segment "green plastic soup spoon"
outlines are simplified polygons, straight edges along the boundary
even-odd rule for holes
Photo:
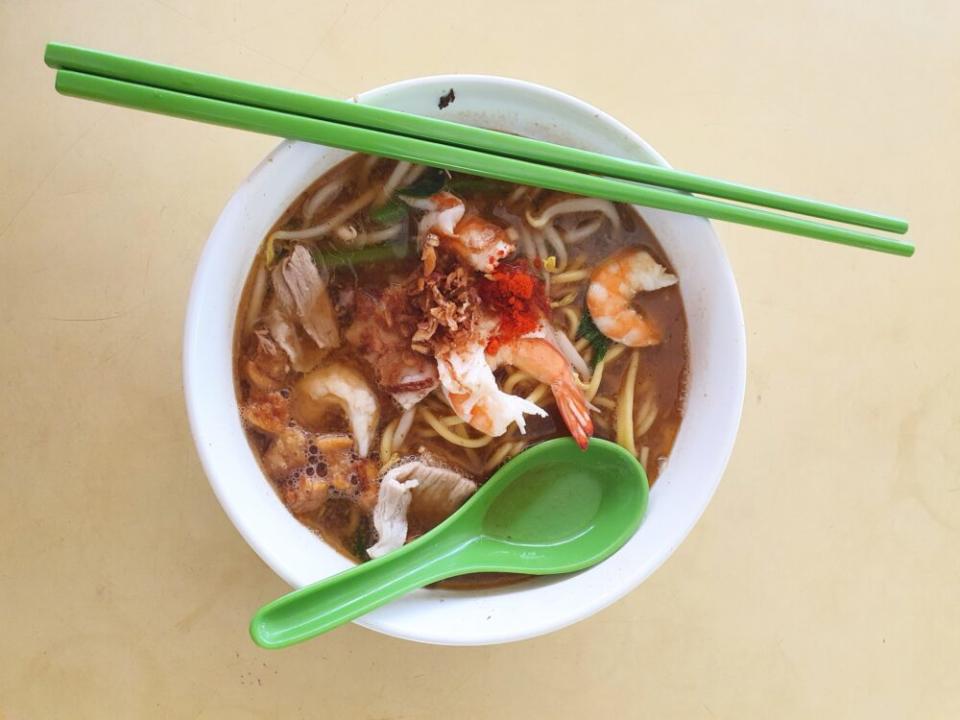
[[[413,590],[453,576],[479,572],[502,572],[541,575],[567,573],[590,567],[613,554],[636,532],[645,514],[648,498],[648,482],[642,466],[629,452],[615,443],[593,438],[584,452],[568,437],[543,442],[518,455],[493,475],[461,508],[434,529],[400,549],[283,596],[259,609],[249,627],[254,642],[267,649],[284,647],[319,635],[365,614]]]

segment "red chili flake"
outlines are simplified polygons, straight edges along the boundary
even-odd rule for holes
[[[548,305],[542,281],[519,264],[503,264],[495,271],[480,281],[478,288],[480,296],[488,308],[498,314],[500,320],[496,334],[487,345],[486,351],[490,354],[495,354],[502,345],[537,329],[541,318],[547,311]]]

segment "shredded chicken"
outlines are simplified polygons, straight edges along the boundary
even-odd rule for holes
[[[402,546],[406,540],[410,519],[415,518],[418,526],[433,527],[451,514],[476,491],[478,484],[453,470],[428,464],[418,460],[412,460],[389,469],[381,480],[377,504],[373,513],[374,526],[378,534],[378,542],[366,550],[371,557],[378,557]]]

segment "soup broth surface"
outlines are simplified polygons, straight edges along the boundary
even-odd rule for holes
[[[494,438],[461,417],[474,399],[460,400],[442,385],[431,388],[443,352],[461,353],[465,337],[482,337],[487,358],[500,358],[517,338],[545,338],[562,354],[577,351],[584,365],[566,370],[588,404],[593,436],[618,442],[636,454],[653,484],[668,457],[682,418],[687,360],[687,328],[678,283],[637,293],[624,305],[655,330],[658,342],[641,348],[608,341],[598,329],[602,319],[588,317],[587,291],[600,265],[625,249],[642,248],[667,274],[674,271],[654,235],[630,206],[593,200],[577,207],[573,196],[420,167],[357,154],[331,169],[303,192],[271,229],[250,272],[237,315],[234,358],[237,397],[249,443],[268,477],[291,512],[341,553],[362,562],[379,538],[376,506],[387,501],[382,479],[406,463],[422,463],[406,483],[425,467],[441,470],[434,493],[423,479],[410,495],[404,540],[410,541],[439,523],[506,461],[534,443],[571,434],[549,384],[508,362],[498,362],[493,374],[500,391],[530,400],[545,415],[526,414],[523,433],[515,421]],[[502,245],[491,244],[490,272],[473,267],[453,241],[427,226],[426,216],[449,196],[466,209],[454,232],[464,239],[473,227],[481,238],[494,232]],[[444,583],[455,588],[502,582],[516,576],[472,576]],[[417,339],[431,330],[435,316],[441,327],[426,341]],[[538,330],[523,333],[531,317],[538,318]],[[550,363],[534,364],[541,374]],[[375,418],[362,411],[375,406]]]

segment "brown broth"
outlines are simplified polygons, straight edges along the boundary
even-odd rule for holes
[[[606,363],[596,400],[601,412],[594,413],[595,437],[616,440],[616,404],[626,388],[622,388],[631,353],[638,353],[639,359],[634,401],[635,421],[645,421],[637,415],[654,403],[658,412],[647,430],[635,441],[651,482],[655,482],[672,447],[682,417],[687,366],[687,326],[679,288],[675,285],[657,291],[638,295],[633,304],[662,331],[662,340],[659,345],[635,350],[627,349]],[[444,463],[462,470],[482,484],[502,462],[494,462],[507,443],[532,443],[569,434],[548,393],[539,403],[550,413],[546,418],[528,417],[527,434],[522,437],[515,428],[481,448],[465,450],[438,436],[420,412],[403,446],[392,450],[402,457],[427,452]],[[302,219],[304,205],[326,184],[343,181],[343,188],[318,216],[331,218],[364,193],[383,186],[396,163],[355,154],[309,185],[270,230],[299,230],[317,223]],[[414,214],[409,212],[400,232],[388,242],[389,247],[406,248],[409,254],[376,262],[340,265],[330,270],[329,291],[334,298],[367,288],[379,289],[408,277],[421,263],[415,244],[417,228]],[[364,559],[364,549],[376,539],[369,511],[356,496],[329,499],[318,509],[296,514],[299,520],[322,536],[332,546],[353,559]],[[566,196],[546,191],[527,191],[517,201],[510,198],[515,187],[455,174],[448,182],[474,211],[504,227],[521,223],[527,211],[537,216],[544,208]],[[614,239],[607,221],[596,234],[568,247],[569,257],[589,270],[621,246],[641,246],[669,270],[669,260],[643,220],[629,206],[617,205],[623,235]],[[257,393],[242,369],[252,353],[251,334],[244,328],[255,280],[263,265],[266,248],[262,247],[250,272],[238,311],[235,338],[235,378],[238,403],[243,408]],[[325,356],[321,364],[339,360],[361,373],[375,393],[381,409],[376,438],[403,412],[388,393],[379,388],[370,365],[346,342]],[[350,432],[342,412],[328,412],[316,417],[293,410],[294,423],[311,433]],[[551,289],[550,298],[579,314],[584,305],[588,278]],[[473,587],[503,584],[519,576],[479,575],[444,583],[450,587]],[[250,445],[267,474],[264,458],[272,437],[245,422]],[[453,414],[436,392],[420,403],[441,420]],[[337,246],[327,238],[302,242],[318,256],[329,259]],[[553,308],[550,319],[558,330],[569,330],[570,320],[564,308]],[[362,213],[351,220],[358,233],[378,231],[378,227]],[[519,382],[512,391],[524,395],[534,390],[536,382]],[[432,528],[411,523],[408,541]],[[501,386],[514,371],[503,367],[495,373]],[[299,375],[295,373],[286,378],[284,392],[289,394]],[[385,463],[374,444],[371,461]],[[351,322],[350,311],[339,318],[342,328]],[[266,307],[273,293],[269,286],[262,305]],[[562,226],[573,222],[569,216],[557,221]]]

